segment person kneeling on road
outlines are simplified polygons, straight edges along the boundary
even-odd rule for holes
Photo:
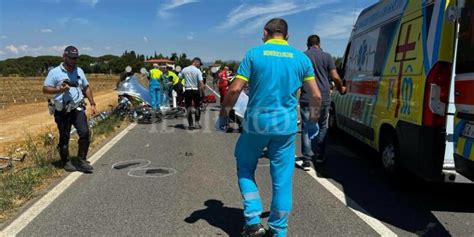
[[[84,93],[88,99],[91,106],[91,111],[92,115],[96,114],[96,105],[93,98],[92,90],[86,77],[82,69],[76,66],[76,61],[79,56],[77,48],[73,46],[69,46],[65,48],[63,56],[63,63],[51,70],[48,74],[44,82],[43,91],[44,94],[50,94],[54,95],[54,112],[55,121],[59,131],[59,142],[58,147],[61,159],[64,164],[64,169],[69,172],[80,171],[90,173],[94,169],[86,160],[90,142],[90,133],[85,110]],[[73,162],[70,160],[68,147],[72,124],[75,127],[79,136],[77,162]]]

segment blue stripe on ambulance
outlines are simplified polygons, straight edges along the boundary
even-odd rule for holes
[[[425,72],[426,73],[428,73],[429,72],[431,63],[428,56],[427,44],[428,30],[427,24],[428,24],[426,15],[427,17],[426,7],[423,7],[424,4],[426,4],[426,1],[424,1],[420,4],[422,4],[423,18],[422,34],[422,38],[423,42],[425,42],[423,45],[423,55],[424,59],[423,61]]]
[[[464,146],[463,153],[463,157],[469,159],[473,145],[473,139],[467,138],[466,139]]]
[[[455,146],[456,146],[459,140],[461,134],[464,128],[467,123],[467,120],[461,120],[455,127],[453,137],[453,142]]]
[[[440,46],[440,41],[442,30],[443,22],[445,19],[444,14],[445,12],[446,0],[442,0],[440,4],[441,4],[439,12],[438,20],[436,30],[435,40],[434,45],[432,61],[431,63],[432,65],[432,62],[436,62],[438,61]]]

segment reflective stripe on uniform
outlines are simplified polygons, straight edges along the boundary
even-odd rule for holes
[[[261,215],[261,212],[259,212],[255,211],[255,212],[248,213],[244,213],[244,216],[248,218],[256,217]]]
[[[250,80],[246,77],[241,75],[238,75],[235,77],[248,82]]]
[[[251,200],[260,199],[260,196],[258,191],[254,192],[248,193],[243,194],[243,195],[244,200],[248,200],[246,201]]]
[[[272,209],[270,213],[270,216],[273,216],[279,218],[279,219],[282,218],[288,217],[290,212],[288,211],[281,211],[274,209]]]

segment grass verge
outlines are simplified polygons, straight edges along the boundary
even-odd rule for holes
[[[62,176],[65,172],[59,164],[59,155],[56,149],[58,139],[57,130],[53,131],[52,130],[44,134],[37,136],[28,135],[23,142],[10,146],[8,154],[9,157],[17,157],[27,153],[26,159],[22,162],[13,162],[13,167],[0,173],[0,223],[6,221],[19,208],[29,200],[36,196],[43,190],[49,186],[54,179]],[[126,124],[114,116],[110,116],[96,124],[92,129],[92,135],[90,151],[91,155],[107,138],[121,130]],[[70,142],[70,154],[77,154],[77,135],[72,135]]]

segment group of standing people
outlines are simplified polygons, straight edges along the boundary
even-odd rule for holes
[[[293,177],[295,160],[295,139],[298,128],[297,122],[298,117],[296,108],[299,102],[302,122],[302,140],[303,168],[309,170],[311,158],[318,162],[324,162],[324,150],[330,103],[330,78],[334,81],[337,90],[342,94],[346,94],[346,89],[338,75],[333,61],[330,55],[322,51],[319,37],[315,35],[309,36],[307,42],[308,50],[304,53],[288,45],[288,26],[285,20],[277,17],[266,23],[263,32],[263,45],[255,47],[247,51],[238,68],[236,78],[223,94],[222,107],[219,116],[221,121],[225,121],[243,89],[248,85],[250,89],[243,130],[237,142],[235,150],[238,183],[243,200],[245,223],[242,236],[286,236],[288,219],[292,208]],[[91,88],[82,69],[76,66],[76,61],[79,55],[77,48],[68,45],[63,54],[63,63],[49,72],[44,82],[43,93],[54,95],[55,118],[60,134],[58,149],[66,170],[92,172],[93,168],[86,160],[90,141],[84,99],[87,98],[94,115],[96,110]],[[170,78],[172,86],[177,86],[183,79],[184,96],[189,129],[200,128],[200,110],[201,94],[204,90],[203,76],[200,69],[202,63],[200,58],[194,58],[191,65],[185,68],[177,75],[166,68],[163,73],[156,64],[150,72],[150,91],[153,109],[158,110],[161,102],[161,89],[164,85],[162,78],[164,74]],[[272,177],[273,195],[268,222],[268,230],[261,225],[262,203],[255,179],[255,172],[259,158],[266,147],[270,161],[270,173]],[[79,149],[76,163],[70,162],[68,149],[69,139],[72,124],[76,127],[79,135]],[[311,139],[314,132],[310,130],[316,126],[321,130],[315,139]],[[302,92],[298,102],[297,93],[301,88]]]
[[[165,101],[172,97],[172,91],[175,91],[177,96],[176,101],[179,106],[185,105],[186,109],[189,129],[201,129],[200,121],[200,109],[201,99],[204,89],[204,82],[203,73],[201,70],[202,63],[200,58],[196,57],[192,61],[191,65],[180,71],[178,75],[173,71],[173,67],[167,66],[160,67],[157,63],[153,64],[153,67],[148,74],[149,84],[149,91],[151,98],[151,105],[153,110],[157,113],[161,113],[160,108],[164,100]]]
[[[161,71],[158,64],[153,64],[153,68],[149,74],[149,91],[152,99],[151,104],[152,108],[157,112],[160,112],[161,98],[171,98],[173,89],[177,94],[177,100],[180,104],[184,99],[184,104],[186,108],[186,114],[188,122],[188,129],[198,129],[202,128],[200,124],[200,115],[201,113],[200,108],[202,95],[205,88],[204,84],[203,73],[200,68],[202,67],[202,62],[200,58],[196,57],[191,61],[191,65],[180,71],[178,75],[172,71],[172,67],[167,66]]]
[[[77,171],[88,173],[92,172],[93,168],[87,160],[87,156],[90,143],[90,132],[87,120],[85,98],[88,99],[91,110],[91,115],[95,115],[97,112],[96,106],[91,88],[84,72],[81,68],[76,66],[77,60],[79,56],[79,50],[74,46],[69,46],[64,49],[63,55],[63,62],[58,66],[49,71],[43,84],[43,94],[54,95],[53,99],[49,104],[59,131],[59,142],[57,148],[59,152],[62,164],[65,170],[70,172]],[[186,107],[189,129],[200,129],[200,111],[201,95],[204,90],[203,76],[201,70],[199,69],[202,65],[201,59],[196,57],[192,60],[192,64],[184,69],[177,75],[173,72],[171,67],[166,67],[160,70],[158,64],[154,64],[152,69],[149,73],[149,90],[152,101],[152,107],[155,111],[159,111],[163,97],[171,97],[171,90],[177,91],[178,101],[183,100]],[[69,153],[69,143],[72,126],[74,126],[79,136],[77,157],[73,159]],[[133,75],[132,68],[128,65],[117,82],[116,87],[128,77]]]
[[[169,66],[164,66],[161,70],[158,64],[154,63],[153,66],[148,75],[149,83],[149,91],[151,98],[151,105],[154,111],[159,112],[162,102],[167,102],[172,95],[172,90],[176,90],[178,101],[182,98],[182,90],[184,82],[173,71],[173,67]]]
[[[274,18],[266,23],[263,32],[263,45],[255,47],[247,51],[237,70],[236,80],[231,84],[223,102],[218,121],[228,121],[228,116],[243,89],[247,84],[250,88],[248,104],[244,120],[243,131],[238,140],[235,149],[238,182],[243,200],[245,223],[242,236],[286,236],[288,219],[292,208],[292,187],[295,158],[295,139],[298,128],[297,122],[298,89],[302,91],[299,103],[302,122],[302,137],[303,169],[310,170],[312,158],[316,162],[324,162],[324,151],[325,139],[328,123],[330,100],[330,84],[329,77],[333,80],[338,91],[342,94],[346,94],[346,89],[337,73],[333,60],[329,54],[322,51],[318,35],[309,36],[307,42],[308,50],[303,53],[288,45],[288,26],[285,20],[278,18]],[[266,147],[270,162],[270,173],[272,178],[273,194],[268,222],[268,230],[261,224],[261,215],[263,211],[260,194],[255,179],[255,173],[258,161]],[[315,132],[319,126],[319,133]]]

